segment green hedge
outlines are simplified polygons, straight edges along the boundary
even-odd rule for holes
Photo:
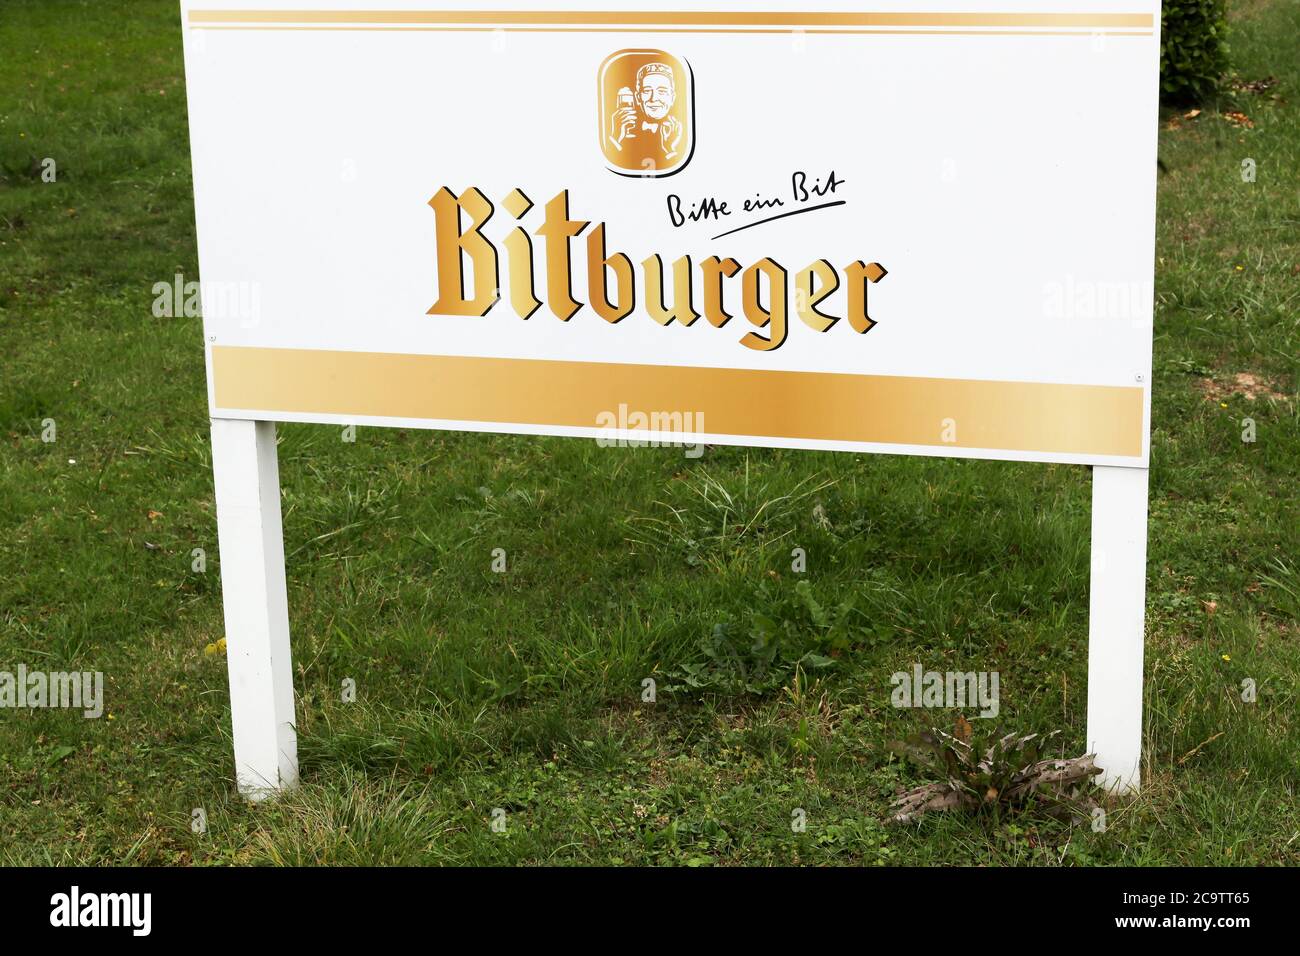
[[[1198,101],[1214,92],[1227,66],[1225,0],[1164,0],[1162,11],[1162,34],[1161,75],[1162,97],[1172,103],[1186,103]]]

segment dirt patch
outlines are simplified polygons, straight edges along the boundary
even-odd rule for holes
[[[1251,402],[1261,398],[1273,401],[1287,401],[1289,396],[1277,390],[1274,383],[1269,381],[1262,376],[1245,372],[1238,372],[1227,382],[1203,377],[1199,382],[1199,387],[1207,400],[1220,401],[1230,396],[1241,395]]]
[[[1270,6],[1270,0],[1235,0],[1227,9],[1227,19],[1230,24],[1236,21],[1243,21],[1256,19],[1262,12]]]
[[[1183,222],[1179,238],[1184,242],[1198,242],[1210,236],[1219,232],[1219,220],[1210,213],[1202,213],[1191,217]]]

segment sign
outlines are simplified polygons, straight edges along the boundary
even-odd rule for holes
[[[743,12],[681,2],[640,12],[500,11],[481,4],[361,11],[353,0],[251,9],[239,4],[189,3],[188,84],[201,273],[206,286],[255,289],[258,309],[205,310],[213,416],[578,435],[603,434],[603,413],[688,413],[711,442],[1130,465],[1147,463],[1156,151],[1157,53],[1155,5],[1064,2],[1013,12],[865,11],[842,3],[800,13],[752,3]]]
[[[217,423],[299,421],[671,441],[699,442],[1092,464],[1140,471],[1144,530],[1153,296],[1159,6],[1152,0],[924,3],[894,0],[877,9],[831,0],[810,9],[787,4],[646,0],[631,11],[567,2],[515,11],[480,2],[387,1],[380,10],[353,0],[194,0],[182,4],[211,415]]]

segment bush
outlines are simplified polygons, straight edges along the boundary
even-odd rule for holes
[[[1160,66],[1162,97],[1171,103],[1182,104],[1198,101],[1214,93],[1227,66],[1225,0],[1164,0],[1162,11],[1162,49]]]

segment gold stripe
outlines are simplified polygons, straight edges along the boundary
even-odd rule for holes
[[[682,26],[861,26],[1071,27],[1088,28],[1123,27],[1154,27],[1152,15],[1144,13],[992,13],[812,12],[510,11],[485,10],[473,11],[190,10],[189,23],[262,23],[511,24],[557,25],[584,24]]]
[[[501,27],[479,26],[458,27],[448,26],[372,26],[196,25],[192,29],[212,31],[341,31],[358,32],[393,31],[479,33],[488,32],[547,33],[627,33],[650,32],[670,34],[716,34],[747,35],[788,34],[794,31],[790,28],[767,29],[697,28],[654,28],[652,32],[642,28],[593,27]],[[1151,31],[1083,30],[1061,31],[1033,30],[967,30],[945,29],[923,30],[893,29],[882,30],[860,29],[807,29],[799,32],[810,35],[897,35],[1010,36],[1152,36]]]
[[[211,347],[215,409],[224,410],[596,428],[599,415],[626,405],[631,411],[702,414],[704,432],[715,435],[968,448],[1071,455],[1141,457],[1145,394],[1141,388],[802,372],[221,346]],[[945,443],[941,434],[945,418],[955,420],[957,441]]]

